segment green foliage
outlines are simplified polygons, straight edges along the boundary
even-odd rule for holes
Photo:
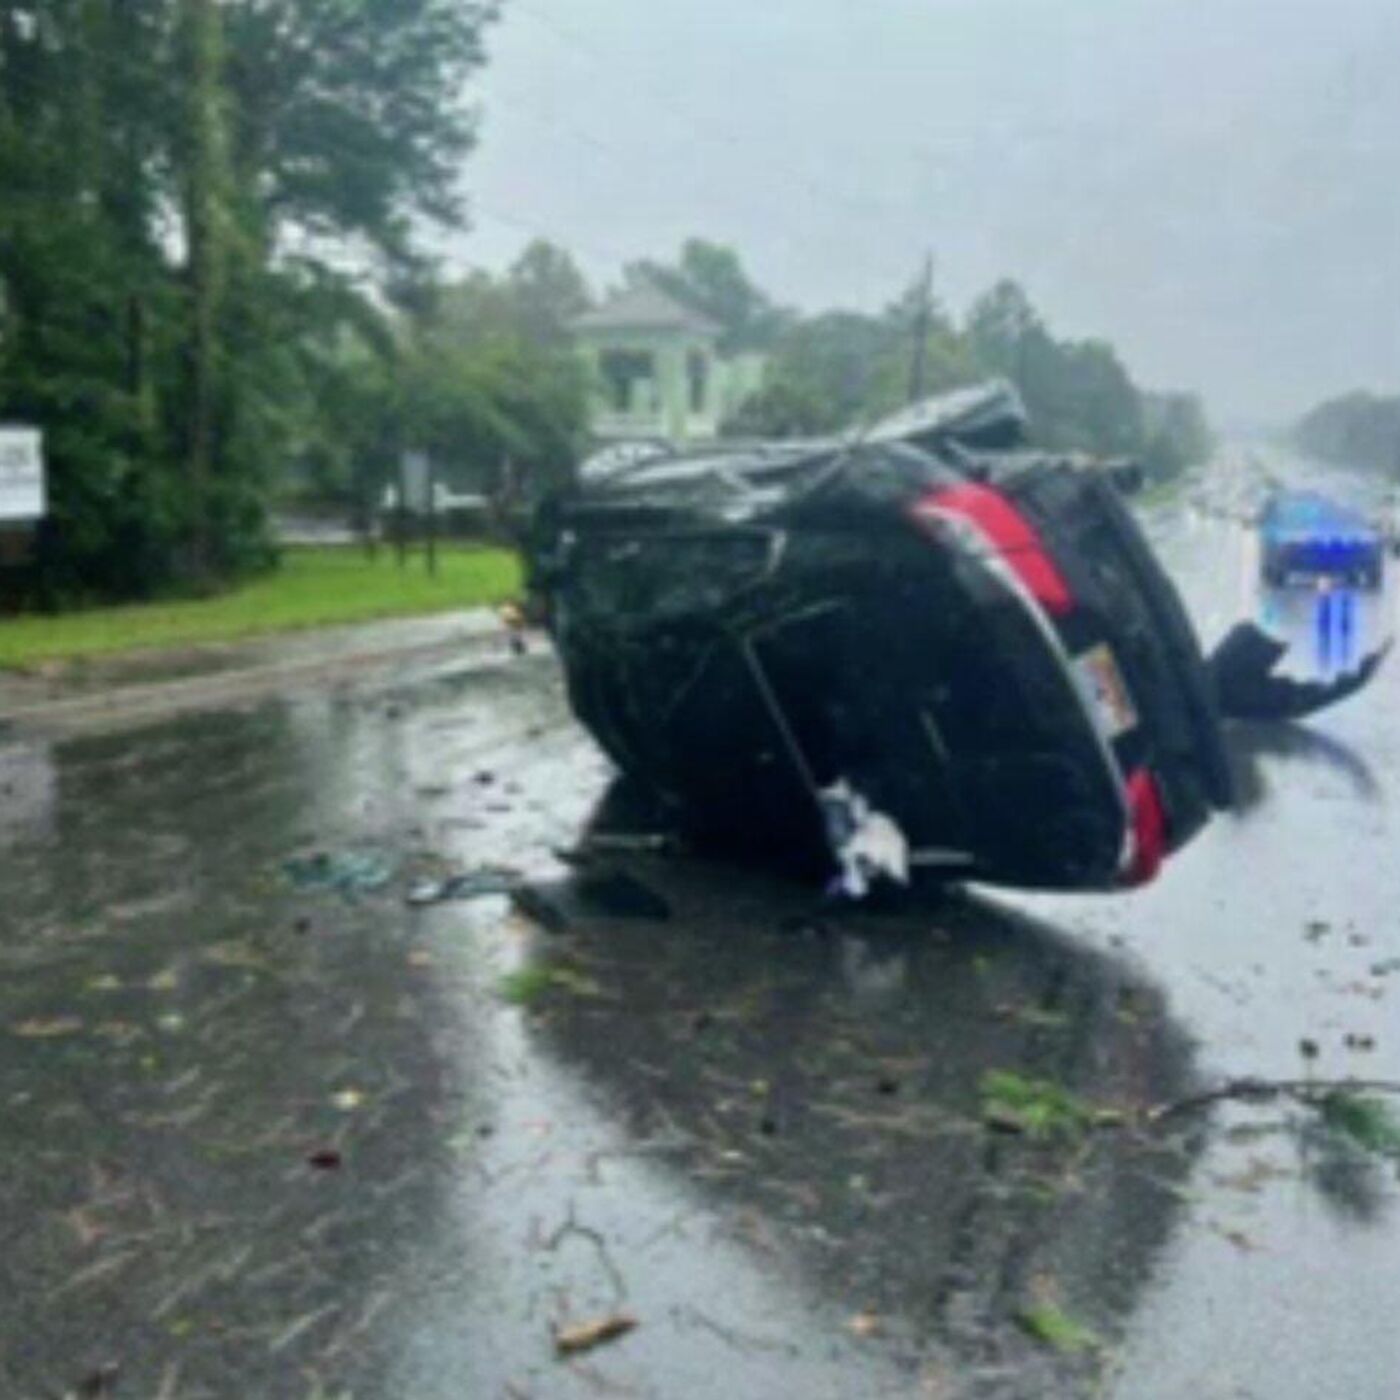
[[[524,966],[502,977],[497,984],[498,996],[510,1004],[522,1007],[537,1007],[553,993],[580,997],[598,997],[602,991],[593,979],[570,966],[533,963]]]
[[[984,1073],[981,1084],[983,1118],[992,1125],[1022,1132],[1032,1138],[1042,1140],[1076,1135],[1095,1122],[1095,1112],[1069,1091],[1050,1081],[1025,1077],[1012,1071],[995,1070]]]
[[[570,254],[546,240],[536,239],[530,243],[511,266],[504,287],[508,317],[516,335],[528,344],[538,347],[562,348],[567,344],[572,321],[591,306],[592,300],[588,285]]]
[[[1293,439],[1299,448],[1310,455],[1341,465],[1384,473],[1393,479],[1400,479],[1400,396],[1382,396],[1364,392],[1355,392],[1323,403],[1311,410],[1293,429]]]
[[[585,289],[567,255],[537,243],[503,280],[478,271],[455,285],[426,289],[412,312],[387,322],[387,339],[375,350],[362,343],[346,354],[331,383],[344,416],[339,420],[347,477],[360,499],[380,495],[403,449],[430,452],[442,481],[488,493],[504,512],[529,503],[568,478],[583,443],[586,411],[586,385],[581,363],[560,341]]]
[[[986,371],[1007,376],[1018,386],[1026,403],[1035,440],[1051,448],[1102,455],[1134,457],[1142,462],[1151,480],[1171,479],[1187,466],[1202,461],[1212,448],[1211,437],[1199,400],[1188,394],[1149,394],[1137,388],[1111,346],[1101,340],[1056,341],[1017,283],[1003,280],[975,303],[966,322],[966,339],[974,361]]]
[[[1191,394],[1147,394],[1142,397],[1146,443],[1140,454],[1150,480],[1158,482],[1170,480],[1187,467],[1205,461],[1213,447],[1213,438],[1199,399]]]
[[[775,439],[809,436],[835,427],[829,404],[810,385],[778,373],[770,373],[764,386],[746,399],[737,411],[723,425],[723,433],[728,437]]]
[[[228,43],[227,85],[231,104],[231,145],[235,167],[254,188],[261,218],[278,231],[292,227],[313,239],[358,236],[391,262],[411,258],[409,226],[416,215],[445,223],[460,222],[459,166],[474,142],[475,124],[464,80],[484,62],[482,32],[495,13],[493,5],[472,0],[233,0],[223,6]]]
[[[727,350],[765,349],[771,346],[784,326],[791,320],[791,314],[776,306],[751,280],[735,249],[699,238],[686,239],[674,264],[646,259],[627,268],[629,277],[645,277],[682,302],[713,320],[721,329],[720,348]]]
[[[410,229],[458,215],[459,166],[475,135],[464,81],[483,61],[481,37],[492,7],[467,0],[350,4],[336,0],[58,0],[43,6],[0,0],[0,375],[0,419],[37,423],[47,434],[51,506],[28,585],[40,603],[150,594],[178,584],[201,585],[268,565],[266,506],[289,462],[309,464],[319,480],[349,482],[356,452],[322,405],[345,397],[337,348],[376,317],[343,268],[397,277],[415,266]],[[549,290],[558,267],[532,258],[521,275]]]
[[[1075,1354],[1099,1348],[1101,1344],[1095,1333],[1068,1315],[1054,1303],[1040,1302],[1022,1309],[1016,1316],[1017,1322],[1034,1340],[1061,1354]]]
[[[854,312],[832,311],[804,320],[788,330],[774,350],[767,381],[814,406],[807,431],[830,431],[897,405],[903,395],[888,371],[904,350],[897,329],[882,319]]]
[[[498,993],[502,1000],[512,1005],[525,1008],[538,1006],[556,986],[556,979],[552,970],[542,965],[527,965],[503,976],[498,983]]]
[[[1110,346],[1098,341],[1060,342],[1053,338],[1019,286],[1003,280],[976,302],[968,318],[967,337],[976,362],[990,372],[1005,375],[1018,385],[1026,404],[1035,437],[1043,444],[1056,449],[1126,455],[1140,450],[1144,446],[1141,398]]]
[[[1048,448],[1106,456],[1130,456],[1141,460],[1152,480],[1167,479],[1210,452],[1210,437],[1199,402],[1189,395],[1151,395],[1136,388],[1111,347],[1102,341],[1059,342],[1051,335],[1019,285],[1003,280],[975,303],[962,330],[936,305],[926,320],[923,351],[925,393],[936,393],[997,374],[1012,379],[1025,399],[1034,441]],[[784,323],[773,338],[764,386],[724,425],[734,435],[790,436],[830,432],[860,424],[892,411],[908,399],[916,329],[923,321],[917,287],[878,315],[836,310]]]
[[[1343,1090],[1334,1090],[1321,1099],[1319,1108],[1323,1123],[1329,1128],[1367,1151],[1380,1156],[1400,1158],[1400,1123],[1390,1105],[1380,1098]]]

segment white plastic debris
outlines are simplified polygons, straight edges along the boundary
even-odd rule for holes
[[[861,899],[868,894],[874,881],[882,876],[905,885],[909,880],[909,852],[907,840],[897,824],[887,815],[873,808],[867,799],[843,778],[821,791],[820,796],[831,846],[839,868],[835,887],[850,898]]]

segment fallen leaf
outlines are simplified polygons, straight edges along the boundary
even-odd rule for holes
[[[174,969],[166,969],[161,972],[152,976],[147,983],[147,987],[153,991],[174,991],[178,985],[178,978]]]
[[[637,1320],[628,1314],[614,1314],[605,1317],[574,1325],[555,1329],[554,1341],[556,1351],[561,1357],[581,1353],[624,1336],[638,1326]]]
[[[30,1018],[11,1027],[12,1033],[25,1038],[46,1039],[71,1035],[83,1030],[83,1020],[74,1016],[63,1015],[59,1016]]]
[[[849,1321],[849,1328],[854,1335],[865,1340],[883,1335],[883,1325],[880,1318],[872,1312],[864,1311],[853,1316]]]
[[[107,1228],[91,1220],[83,1208],[78,1207],[69,1211],[64,1218],[77,1238],[81,1246],[85,1248],[95,1243],[107,1233]]]
[[[1212,1221],[1208,1225],[1216,1234],[1242,1252],[1247,1253],[1258,1252],[1261,1247],[1242,1230],[1225,1226],[1218,1222]]]
[[[333,1095],[332,1102],[337,1109],[347,1112],[352,1111],[361,1106],[364,1097],[362,1092],[356,1089],[351,1088],[340,1091]]]
[[[119,1045],[132,1043],[145,1037],[146,1033],[140,1027],[129,1022],[117,1020],[108,1020],[97,1025],[92,1033],[99,1038],[109,1040]]]
[[[1044,1346],[1062,1354],[1070,1355],[1086,1351],[1097,1351],[1100,1346],[1099,1338],[1088,1328],[1067,1314],[1053,1301],[1045,1300],[1026,1307],[1015,1315],[1015,1320],[1031,1337]]]

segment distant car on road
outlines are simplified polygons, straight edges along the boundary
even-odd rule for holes
[[[1278,492],[1267,502],[1260,516],[1261,572],[1264,583],[1275,588],[1334,586],[1379,589],[1384,579],[1385,540],[1382,532],[1361,514],[1317,492]]]

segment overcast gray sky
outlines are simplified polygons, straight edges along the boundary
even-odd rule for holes
[[[878,308],[913,278],[925,247],[935,250],[940,295],[957,312],[1001,274],[1017,277],[1060,334],[1108,336],[1146,385],[1200,389],[1219,419],[1289,418],[1323,396],[1355,387],[1400,390],[1400,0],[505,0],[505,16],[490,34],[491,64],[479,83],[483,138],[466,171],[476,228],[453,247],[455,261],[501,267],[536,232],[572,247],[594,280],[607,281],[629,257],[669,254],[690,233],[736,244],[756,279],[779,298],[809,310],[838,305]]]

